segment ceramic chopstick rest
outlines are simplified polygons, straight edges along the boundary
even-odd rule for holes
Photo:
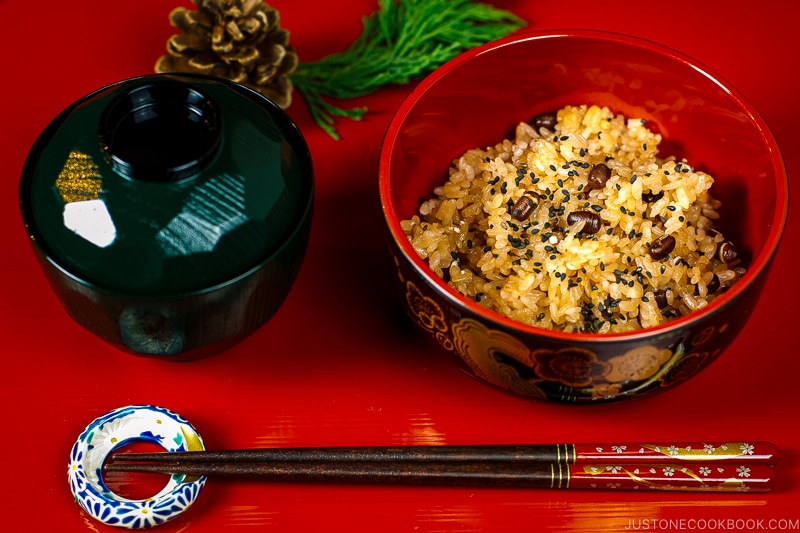
[[[103,480],[102,471],[106,458],[121,447],[136,441],[154,443],[171,452],[205,450],[203,440],[190,423],[174,412],[157,406],[135,405],[116,409],[92,421],[81,434],[72,449],[68,469],[69,484],[75,500],[92,517],[108,525],[132,529],[141,529],[156,526],[173,519],[184,512],[194,503],[205,483],[206,477],[192,477],[180,474],[170,476],[167,485],[155,496],[142,500],[134,500],[121,497],[110,490]]]

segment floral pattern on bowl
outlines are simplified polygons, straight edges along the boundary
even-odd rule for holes
[[[722,352],[721,348],[702,350],[703,346],[728,329],[728,324],[709,325],[687,339],[667,344],[646,343],[634,346],[620,353],[609,351],[599,352],[584,346],[572,345],[532,348],[517,337],[500,329],[491,328],[471,317],[462,316],[449,318],[433,291],[429,294],[414,282],[405,278],[399,259],[393,256],[405,308],[417,327],[431,337],[445,350],[459,356],[474,375],[503,390],[537,399],[573,402],[622,399],[645,391],[667,388],[682,382],[694,375],[711,363]]]

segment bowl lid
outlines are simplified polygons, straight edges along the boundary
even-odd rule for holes
[[[119,82],[87,95],[63,111],[40,135],[26,160],[21,181],[21,208],[27,230],[36,248],[62,271],[79,280],[106,290],[144,296],[174,295],[204,290],[232,280],[258,266],[280,247],[309,212],[313,194],[311,158],[303,137],[282,109],[256,92],[226,80],[196,75],[150,75]]]

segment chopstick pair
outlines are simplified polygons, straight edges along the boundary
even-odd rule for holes
[[[104,467],[106,471],[219,476],[256,477],[275,481],[400,483],[419,484],[470,485],[502,487],[658,490],[704,490],[716,492],[748,491],[765,493],[774,486],[774,466],[778,461],[779,449],[769,442],[725,442],[720,443],[638,444],[572,444],[360,447],[286,448],[166,453],[116,453]]]

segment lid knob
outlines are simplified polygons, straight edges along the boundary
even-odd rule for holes
[[[214,101],[195,88],[168,78],[135,87],[118,95],[106,108],[100,119],[99,127],[101,140],[115,170],[126,178],[154,182],[173,182],[185,180],[197,175],[215,154],[220,143],[221,115]]]

